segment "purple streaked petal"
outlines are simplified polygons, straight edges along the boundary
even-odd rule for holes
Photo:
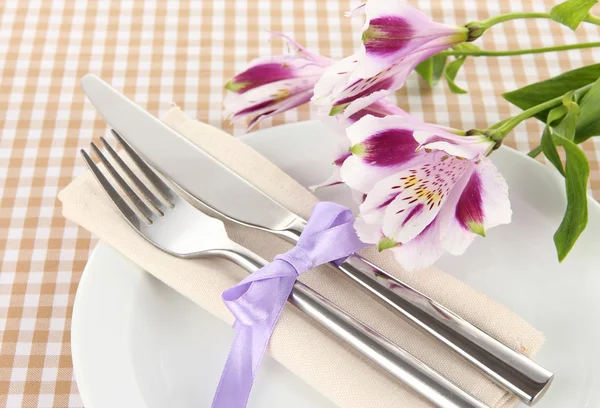
[[[418,142],[420,147],[439,150],[442,150],[452,155],[472,159],[482,155],[486,155],[491,152],[496,142],[483,135],[465,136],[456,135],[441,129],[428,129],[423,131],[416,131],[414,137]]]
[[[267,84],[250,90],[242,94],[234,93],[228,93],[224,102],[225,111],[225,115],[233,121],[249,118],[249,128],[265,118],[298,106],[307,102],[311,99],[312,95],[313,83],[309,78],[294,78]]]
[[[376,117],[382,117],[390,115],[396,115],[409,117],[410,115],[393,102],[386,99],[382,99],[364,108],[356,114],[362,113],[362,116],[355,118],[357,120],[368,114],[372,115]]]
[[[380,99],[374,103],[354,113],[346,118],[342,115],[336,115],[336,117],[340,118],[339,121],[345,123],[345,127],[347,127],[368,115],[380,118],[392,115],[404,116],[408,117],[410,115],[399,107],[394,103],[386,99]]]
[[[360,157],[368,164],[379,166],[399,166],[404,164],[415,158],[419,154],[416,151],[418,144],[412,136],[413,132],[411,129],[393,128],[381,131],[365,139],[362,145],[364,148],[364,154]]]
[[[419,203],[417,206],[413,207],[413,208],[408,214],[402,223],[402,227],[403,226],[415,216],[419,214],[423,211],[425,207],[423,203]]]
[[[263,64],[251,66],[245,71],[237,75],[227,84],[226,88],[234,92],[243,93],[251,89],[270,83],[295,77],[295,73],[291,70],[290,66],[277,62],[271,62]]]
[[[449,157],[442,152],[431,152],[420,156],[420,162],[408,166],[376,183],[372,190],[368,192],[366,202],[360,207],[361,214],[379,208],[384,204],[386,208],[382,224],[384,234],[395,241],[401,243],[408,242],[421,232],[437,215],[440,210],[445,204],[453,188],[471,164],[469,161]]]
[[[444,252],[444,249],[440,242],[441,226],[439,220],[436,218],[429,224],[413,239],[408,242],[389,249],[399,264],[408,271],[416,271],[430,266],[439,259]]]
[[[390,188],[400,192],[394,201],[389,204],[386,210],[383,222],[383,230],[385,235],[401,243],[407,243],[420,233],[436,218],[441,208],[444,204],[453,185],[450,176],[448,179],[436,178],[431,173],[429,177],[422,167],[416,169],[417,173],[411,173],[412,169],[399,173],[388,182],[397,183]],[[463,169],[458,168],[453,171],[459,174]],[[438,175],[446,173],[439,170]]]
[[[275,100],[267,100],[249,106],[235,113],[233,117],[234,119],[240,117],[246,116],[246,115],[257,112],[264,109],[265,108],[272,106],[278,102]]]
[[[508,196],[508,187],[503,177],[489,159],[482,157],[475,161],[471,161],[471,170],[465,174],[455,187],[440,214],[442,230],[442,244],[445,250],[454,255],[460,255],[467,249],[477,235],[484,235],[487,230],[501,224],[506,224],[510,222],[512,213]]]
[[[334,104],[334,106],[346,104],[352,102],[356,99],[358,99],[381,90],[388,90],[395,81],[394,77],[389,77],[369,84],[368,79],[364,85],[360,86],[355,85],[355,89],[360,91],[348,96],[348,97],[337,100]],[[350,87],[350,93],[354,87]]]
[[[478,173],[476,172],[472,172],[467,182],[457,203],[455,211],[455,216],[460,226],[461,226],[465,229],[472,229],[473,224],[482,225],[484,216],[483,210],[482,191],[482,182]]]
[[[377,153],[362,145],[368,139],[375,136],[371,141],[370,148],[376,148],[386,144],[386,138],[390,137],[395,129],[410,129],[411,117],[397,115],[378,118],[371,115],[367,115],[347,128],[346,133],[351,145],[359,146],[353,150],[360,153],[362,148],[363,156],[353,155],[346,159],[341,169],[342,180],[353,189],[367,194],[378,181],[400,170],[404,166],[410,163],[409,157],[417,160],[426,151],[415,152],[416,142],[397,133],[395,137],[402,137],[398,147],[399,154],[404,160],[400,161],[394,157],[383,158],[380,163],[393,163],[397,165],[375,165],[364,160],[364,154],[369,153],[368,160],[373,161],[377,159],[371,155]],[[393,139],[387,142],[393,144]]]
[[[292,109],[309,102],[312,97],[312,89],[308,89],[308,90],[301,92],[296,93],[285,98],[286,99],[279,100],[276,104],[269,107],[264,111],[259,113],[255,112],[256,117],[251,120],[248,125],[248,129],[250,129],[260,121],[266,118],[286,111]],[[274,109],[269,109],[272,107]]]
[[[351,152],[347,152],[334,160],[333,163],[336,166],[341,167],[347,158],[351,156]]]
[[[409,117],[409,114],[403,110],[394,103],[386,99],[382,99],[372,104],[348,117],[341,115],[330,116],[329,114],[330,110],[323,106],[317,106],[317,112],[322,121],[330,127],[337,133],[346,138],[346,129],[359,120],[368,115],[380,118],[393,115]]]
[[[243,71],[235,76],[226,84],[225,88],[233,92],[239,93],[243,93],[254,88],[286,79],[305,77],[313,77],[315,83],[325,71],[325,68],[333,62],[329,58],[325,64],[320,61],[297,56],[287,55],[275,55],[277,56],[262,57],[252,60],[247,68]]]
[[[360,63],[354,75],[363,78],[369,78],[397,63],[410,54],[429,47],[431,43],[445,42],[449,46],[467,40],[468,31],[465,27],[453,26],[434,22],[427,16],[404,1],[392,0],[370,0],[365,7],[366,21],[363,31],[363,48],[359,56]]]
[[[313,101],[316,105],[321,106],[331,107],[340,93],[341,93],[350,79],[351,73],[354,69],[357,63],[357,58],[353,54],[335,63],[327,68],[321,77],[317,82],[314,89],[314,94]]]
[[[378,204],[375,208],[377,210],[383,210],[396,199],[399,194],[398,192],[396,192],[389,194],[385,199],[385,200]]]
[[[412,22],[403,16],[382,16],[370,20],[368,29],[363,32],[363,42],[367,55],[380,56],[385,56],[391,53],[399,53],[406,54],[420,45],[424,41],[414,37],[419,34]]]

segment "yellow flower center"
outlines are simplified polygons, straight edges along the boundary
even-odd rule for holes
[[[274,99],[278,102],[280,102],[290,96],[290,91],[286,89],[279,89],[274,96]]]
[[[413,188],[413,193],[411,203],[421,199],[423,199],[423,201],[427,200],[425,205],[429,206],[431,210],[432,207],[442,201],[443,195],[439,191],[438,187],[431,186],[421,178],[416,176],[414,173],[410,175],[402,178],[403,182],[402,188],[409,189]]]

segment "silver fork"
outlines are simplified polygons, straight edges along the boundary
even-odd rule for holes
[[[144,176],[162,197],[157,197],[136,175],[104,138],[100,138],[105,149],[141,194],[143,199],[135,192],[93,142],[91,149],[136,208],[137,213],[128,204],[86,152],[82,148],[81,153],[87,165],[111,200],[133,228],[148,241],[160,249],[172,255],[183,258],[191,258],[216,256],[235,263],[251,274],[268,263],[256,254],[228,238],[223,222],[207,215],[184,200],[161,179],[119,136],[115,134],[132,160]],[[483,403],[471,396],[437,372],[360,321],[349,315],[319,294],[300,282],[296,282],[289,302],[362,354],[391,374],[440,407],[488,407]]]

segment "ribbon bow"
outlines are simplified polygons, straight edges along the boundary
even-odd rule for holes
[[[345,258],[366,245],[358,239],[352,224],[353,217],[350,210],[338,204],[326,202],[316,204],[305,228],[295,247],[286,253],[276,256],[274,261],[247,277],[237,285],[225,291],[222,295],[223,300],[236,319],[234,326],[236,334],[212,404],[212,408],[242,408],[246,405],[255,376],[276,323],[299,275],[319,265]]]

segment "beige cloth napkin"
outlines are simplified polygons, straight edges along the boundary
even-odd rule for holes
[[[344,408],[387,407],[421,408],[431,404],[342,343],[291,306],[287,305],[272,337],[268,351],[273,357],[339,406]],[[244,277],[245,273],[237,267],[222,260],[181,260],[159,251],[135,233],[115,209],[91,174],[87,172],[75,180],[59,194],[65,216],[98,236],[162,281],[216,316],[230,323],[234,321],[220,299],[221,293]],[[329,268],[320,267],[303,275],[300,279],[352,314],[364,321],[492,407],[508,407],[516,404],[516,399],[495,385],[454,354],[377,303],[345,278]],[[431,268],[410,274],[403,270],[386,253],[380,254],[368,247],[362,255],[431,297],[513,348],[531,357],[543,344],[543,335],[511,311],[436,268]],[[177,107],[173,107],[163,118],[165,122],[298,215],[307,218],[317,199],[308,191],[255,151],[236,139],[206,124],[190,119]],[[291,245],[267,233],[238,226],[228,222],[226,226],[231,238],[268,259],[288,250]],[[198,179],[210,182],[210,174],[198,174]]]

